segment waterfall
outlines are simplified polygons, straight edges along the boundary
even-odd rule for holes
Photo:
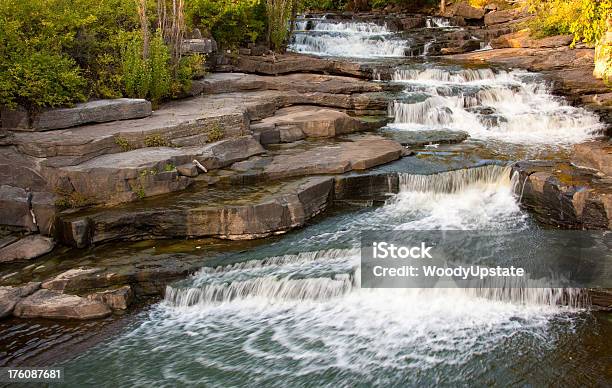
[[[456,193],[465,190],[468,186],[481,185],[500,187],[510,187],[511,181],[510,182],[511,169],[509,166],[487,165],[485,166],[458,170],[429,175],[417,174],[409,174],[401,173],[399,177],[400,192],[421,192],[444,193]]]
[[[433,16],[435,17],[427,17],[426,22],[426,27],[429,28],[443,28],[452,27],[451,20],[447,18]]]
[[[307,22],[300,22],[299,27],[293,37],[289,49],[295,52],[329,56],[364,58],[377,57],[401,57],[405,55],[407,44],[405,40],[397,38],[388,28],[385,24],[381,25],[367,22],[339,22],[332,20],[321,19],[311,20]]]
[[[536,145],[566,146],[586,140],[603,130],[604,126],[596,115],[582,108],[572,106],[562,99],[552,95],[547,84],[536,79],[532,74],[522,71],[495,71],[491,69],[468,69],[456,70],[441,68],[417,69],[397,69],[392,76],[393,81],[406,84],[405,97],[389,103],[389,115],[395,119],[391,126],[402,130],[439,129],[461,130],[468,132],[472,138],[479,139],[494,138],[503,142]]]

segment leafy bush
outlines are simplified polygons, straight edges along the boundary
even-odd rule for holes
[[[120,46],[116,38],[122,30],[134,26],[133,13],[123,0],[1,0],[0,5],[0,105],[11,106],[19,104],[29,109],[36,109],[46,106],[68,105],[90,97],[120,97],[120,79],[118,72],[120,61],[116,54]]]
[[[315,11],[318,10],[341,10],[345,9],[348,2],[348,0],[302,0],[302,8],[305,10]],[[374,0],[370,2],[372,3],[374,1],[381,1],[379,0]],[[388,0],[381,0],[386,1]]]
[[[187,18],[195,26],[202,27],[210,32],[218,44],[226,48],[236,47],[242,44],[254,42],[265,34],[266,27],[265,0],[243,0],[239,1],[231,0],[187,0],[186,8]]]
[[[593,45],[604,35],[607,30],[606,21],[607,16],[612,12],[612,0],[529,0],[529,7],[530,11],[535,13],[535,18],[530,24],[531,29],[540,37],[562,34],[570,34],[574,35],[574,44],[578,42],[582,42]]]

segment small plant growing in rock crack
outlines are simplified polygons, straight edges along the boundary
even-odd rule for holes
[[[166,165],[165,163],[164,170],[165,172],[169,172],[174,170],[175,169],[175,165],[172,163],[167,163]]]
[[[53,191],[59,196],[55,201],[55,206],[61,210],[66,209],[72,209],[86,207],[95,204],[94,200],[81,193],[77,191],[68,191],[57,188]]]
[[[169,146],[169,142],[159,134],[155,134],[153,135],[149,135],[145,137],[144,142],[145,146],[148,147],[162,147]]]
[[[223,139],[225,134],[223,129],[218,123],[214,123],[211,127],[208,134],[208,142],[215,142]]]
[[[126,138],[121,136],[116,136],[114,140],[116,144],[120,147],[123,152],[126,152],[131,150],[134,148]]]

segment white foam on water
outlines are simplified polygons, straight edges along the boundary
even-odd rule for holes
[[[150,368],[159,368],[163,378],[188,385],[197,384],[211,386],[244,385],[268,385],[280,381],[287,385],[338,385],[349,380],[373,384],[396,385],[400,382],[426,382],[441,371],[447,382],[459,383],[453,376],[464,381],[463,368],[474,368],[474,355],[506,351],[507,340],[522,336],[533,337],[542,345],[555,340],[549,326],[563,320],[563,330],[572,330],[572,321],[580,300],[578,293],[553,289],[360,289],[360,249],[322,249],[270,257],[260,260],[246,258],[242,262],[210,268],[204,268],[182,285],[169,286],[164,301],[153,308],[144,322],[96,355],[82,361],[81,367],[94,363],[103,369],[115,370],[121,381],[142,385],[158,381]],[[337,225],[347,233],[357,233],[356,225],[385,228],[491,228],[495,225],[508,229],[521,228],[524,218],[512,194],[514,183],[506,166],[484,166],[432,175],[401,174],[400,193],[383,207],[360,215],[354,223]],[[135,358],[141,360],[127,371],[122,366]],[[569,300],[574,307],[558,306],[560,300]]]
[[[295,52],[328,56],[363,58],[380,57],[404,57],[407,44],[406,40],[396,39],[386,25],[379,25],[374,23],[358,22],[312,21],[311,29],[307,31],[296,31],[288,50]]]
[[[460,130],[468,132],[471,137],[479,139],[494,139],[509,143],[563,146],[585,141],[605,128],[596,115],[582,108],[570,106],[562,99],[554,96],[550,93],[546,84],[529,79],[525,80],[528,73],[516,71],[494,71],[490,69],[467,69],[455,72],[443,69],[402,69],[396,71],[393,77],[395,81],[406,83],[426,94],[425,100],[418,102],[405,102],[399,99],[389,105],[389,114],[395,119],[391,127],[404,130],[443,129]],[[407,94],[413,93],[415,89],[408,89]]]

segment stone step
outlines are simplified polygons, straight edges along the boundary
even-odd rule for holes
[[[248,172],[251,176],[258,175],[260,180],[276,180],[308,175],[331,174],[340,174],[355,170],[364,170],[397,160],[403,156],[405,149],[398,143],[380,136],[372,135],[350,135],[334,140],[324,140],[303,142],[286,148],[272,148],[268,150],[268,156],[254,158],[232,164],[231,169],[240,172]]]
[[[387,101],[383,92],[376,92],[351,95],[314,92],[310,93],[300,93],[293,91],[259,91],[221,94],[202,96],[168,103],[149,117],[143,119],[83,126],[75,128],[42,133],[14,132],[9,140],[22,153],[34,157],[47,159],[42,164],[49,167],[59,167],[79,164],[101,155],[125,152],[132,149],[154,146],[187,146],[194,139],[199,145],[206,141],[236,137],[249,133],[249,120],[260,120],[273,115],[277,109],[293,105],[315,105],[360,111],[367,110],[386,111]]]
[[[213,73],[202,79],[193,81],[193,89],[195,93],[216,94],[250,91],[268,90],[287,91],[293,91],[301,93],[309,93],[313,92],[337,94],[347,94],[371,92],[380,92],[389,87],[393,88],[393,85],[371,82],[352,77],[301,73],[275,76],[265,76],[242,73]]]
[[[93,209],[89,212],[74,214],[63,214],[58,217],[58,230],[60,240],[66,244],[78,247],[114,240],[138,240],[160,238],[193,237],[213,236],[221,238],[238,240],[259,238],[281,233],[303,225],[309,219],[326,209],[332,199],[334,178],[330,177],[314,177],[278,185],[237,188],[233,190],[223,190],[201,187],[166,198],[158,198],[127,205],[104,209]]]
[[[352,117],[341,111],[313,106],[294,106],[280,109],[272,116],[251,125],[251,129],[258,135],[262,144],[271,144],[296,141],[308,137],[333,137],[354,132],[372,130],[382,127],[387,124],[387,118],[373,118],[369,120],[364,120]]]
[[[231,185],[229,179],[214,186],[207,186],[205,182],[196,183],[185,191],[168,196],[161,196],[109,208],[94,208],[85,211],[61,213],[56,228],[60,240],[66,244],[81,247],[101,242],[124,239],[133,240],[158,238],[201,237],[207,236],[231,239],[253,239],[284,232],[302,225],[307,220],[325,209],[333,196],[335,178],[319,176],[323,174],[340,174],[353,170],[362,170],[398,159],[402,154],[403,148],[398,143],[376,136],[361,136],[341,141],[329,141],[327,145],[316,142],[305,142],[304,147],[277,151],[271,156],[255,157],[247,161],[234,163],[231,168],[243,168],[251,174],[258,174],[256,181],[264,184]],[[346,183],[341,183],[342,199],[350,199]],[[306,175],[320,175],[288,182],[281,179],[300,177]],[[213,174],[206,174],[206,179],[214,179]]]
[[[150,101],[142,99],[119,98],[119,99],[98,100],[77,104],[73,107],[67,108],[44,110],[33,115],[22,109],[14,110],[2,109],[0,113],[3,128],[24,131],[48,131],[78,126],[90,123],[100,123],[148,117],[152,113]]]
[[[531,211],[540,222],[558,227],[573,229],[612,229],[612,178],[601,174],[596,173],[592,170],[574,166],[564,161],[520,161],[513,166],[513,172],[518,174],[520,183],[517,188],[522,206]]]
[[[365,64],[343,60],[336,60],[300,54],[287,53],[281,55],[259,56],[238,55],[230,59],[230,64],[221,67],[230,72],[239,72],[266,75],[278,75],[296,73],[319,73],[349,76],[371,79],[372,69]]]
[[[64,201],[63,206],[78,206],[97,204],[112,204],[126,202],[185,189],[193,182],[193,178],[180,175],[176,167],[189,164],[196,160],[208,170],[217,169],[228,166],[233,163],[266,152],[259,143],[251,135],[223,140],[201,146],[184,147],[180,148],[160,147],[143,148],[116,154],[103,155],[74,166],[44,169],[50,186],[61,196],[60,201]]]

